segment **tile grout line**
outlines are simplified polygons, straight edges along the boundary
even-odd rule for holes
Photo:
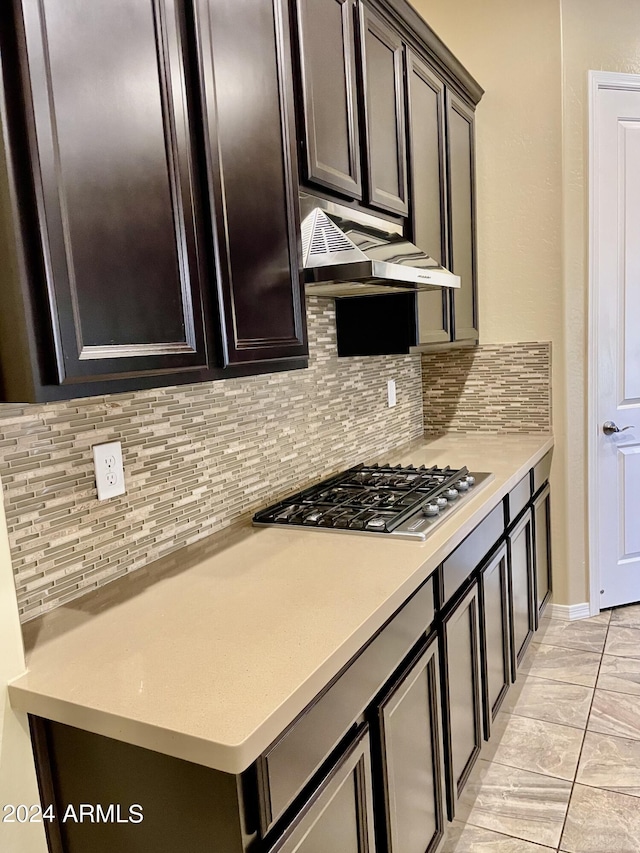
[[[618,626],[611,621],[615,609],[610,609],[608,621],[604,624],[605,629],[601,650],[597,651],[558,645],[554,643],[531,643],[530,651],[533,646],[551,645],[560,650],[590,653],[599,657],[592,687],[570,681],[557,681],[542,675],[533,675],[528,672],[524,673],[525,679],[544,680],[560,684],[565,684],[592,689],[592,695],[583,726],[543,719],[535,716],[528,717],[513,710],[503,712],[510,717],[517,717],[560,726],[576,731],[583,730],[573,779],[568,779],[538,770],[529,769],[525,772],[568,783],[569,787],[569,796],[557,846],[550,846],[523,838],[519,835],[493,829],[493,833],[531,844],[536,844],[540,847],[558,853],[567,853],[563,848],[563,839],[567,826],[569,812],[576,785],[581,785],[594,791],[608,792],[634,798],[624,791],[617,791],[611,788],[582,782],[578,782],[577,778],[586,739],[586,734],[591,731],[589,727],[591,715],[595,701],[595,693],[598,687],[611,627],[633,627],[640,631],[640,626]],[[483,758],[484,763],[512,769],[526,769],[496,759],[495,754],[492,758]],[[635,738],[620,734],[616,735],[604,733],[598,733],[606,736],[640,742],[640,737]],[[626,693],[621,690],[607,692],[616,693],[640,701],[638,693]],[[480,829],[489,829],[480,824],[469,821],[468,817],[461,822]],[[630,655],[613,655],[613,657],[625,660],[640,659]]]
[[[529,716],[521,713],[513,712],[506,712],[511,716],[521,718],[519,719],[531,720],[544,723],[548,723],[551,725],[555,725],[579,731],[585,728],[581,725],[576,725],[569,723],[559,723],[552,720],[542,719],[539,717]],[[571,686],[584,686],[582,685],[575,685],[569,682],[554,682],[557,684],[568,684]]]
[[[524,768],[511,764],[507,764],[502,761],[499,761],[494,758],[487,760],[492,764],[502,767],[542,776],[546,778],[553,779],[564,782],[572,783],[572,779],[557,775],[550,772],[544,772],[541,770],[532,770],[528,768]]]
[[[570,648],[549,643],[534,643],[532,642],[527,653],[535,647],[539,647],[543,646],[565,652],[567,651],[574,652],[578,652],[582,654],[589,654],[595,656],[600,656],[599,666],[600,666],[603,653],[591,650]],[[578,681],[565,678],[555,678],[549,675],[536,675],[527,670],[524,674],[525,678],[533,677],[551,681],[557,684],[569,684],[575,686],[585,687],[589,689],[594,689],[588,684]],[[605,633],[605,643],[607,635]]]
[[[571,787],[566,810],[559,838],[558,846],[550,846],[535,842],[518,835],[514,835],[496,830],[490,830],[506,837],[537,845],[542,848],[557,853],[560,849],[571,797],[575,784],[575,779],[581,756],[589,717],[595,694],[595,685],[597,681],[608,634],[610,619],[606,626],[601,652],[591,650],[557,646],[553,647],[566,651],[576,651],[600,656],[593,688],[587,685],[564,681],[557,681],[544,676],[538,676],[532,675],[528,672],[523,672],[524,678],[523,685],[529,677],[536,679],[541,679],[558,684],[567,684],[594,690],[585,722],[582,726],[574,726],[564,723],[559,723],[534,717],[524,717],[524,715],[515,714],[511,711],[503,712],[509,716],[516,716],[522,719],[529,719],[560,726],[576,731],[582,730],[583,734],[573,779],[568,779],[538,770],[520,768],[496,760],[495,756],[482,759],[489,765],[494,765],[519,770],[546,778],[568,783]],[[469,821],[470,814],[463,822],[470,826],[483,829],[482,824],[476,824]],[[532,642],[527,651],[527,655],[532,652],[535,646],[553,644],[537,643]]]
[[[593,693],[586,720],[583,733],[582,741],[578,757],[574,778],[571,784],[571,789],[558,844],[557,853],[561,853],[562,849],[562,842],[573,795],[575,788],[577,776],[584,747],[590,717],[592,710],[599,677],[608,637],[611,620],[611,615],[612,611],[610,611],[610,615],[605,634],[604,642],[594,684]]]
[[[542,719],[538,717],[527,716],[521,713],[511,712],[501,712],[513,717],[517,717],[521,719],[530,720],[550,725],[551,726],[556,726],[566,728],[573,730],[584,730],[584,725],[576,725],[564,722],[558,722],[554,720]],[[553,682],[556,684],[568,684],[569,686],[582,687],[585,685],[577,685],[570,682]],[[592,688],[585,688],[589,690]]]
[[[549,853],[557,853],[557,848],[551,847],[548,845],[542,844],[539,842],[534,842],[528,839],[518,835],[511,835],[501,830],[489,829],[480,824],[473,824],[466,821],[458,821],[454,817],[454,821],[449,825],[452,825],[456,822],[472,827],[476,829],[484,830],[509,839],[521,841],[531,845],[535,845],[551,852]],[[461,853],[466,853],[465,851],[461,851]],[[541,776],[545,774],[537,774]]]

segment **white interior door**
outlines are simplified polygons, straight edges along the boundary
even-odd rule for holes
[[[592,592],[592,610],[640,600],[640,76],[591,72],[591,337],[590,429],[591,439],[590,513]]]

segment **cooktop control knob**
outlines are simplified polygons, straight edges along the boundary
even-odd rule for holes
[[[439,508],[443,508],[443,507],[447,506],[448,502],[445,496],[438,496],[436,500],[436,503]]]
[[[430,502],[426,504],[422,507],[423,514],[428,517],[433,517],[439,515],[440,509],[437,503]]]
[[[469,486],[473,486],[475,483],[475,477],[472,475],[467,475],[465,479],[466,479],[466,481]]]
[[[454,501],[459,497],[459,493],[456,488],[451,487],[444,491],[444,495],[448,501]]]
[[[463,492],[468,490],[470,486],[470,485],[466,480],[466,478],[460,480],[455,483],[455,487],[459,492],[461,491]]]

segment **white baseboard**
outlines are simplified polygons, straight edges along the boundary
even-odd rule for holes
[[[590,606],[588,602],[584,602],[576,605],[562,605],[553,603],[549,603],[545,609],[544,616],[550,617],[556,619],[568,621],[572,621],[587,618],[591,615],[590,610]]]

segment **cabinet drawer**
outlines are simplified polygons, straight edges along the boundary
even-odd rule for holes
[[[533,468],[533,492],[535,495],[538,491],[549,478],[550,474],[552,454],[551,450]]]
[[[528,472],[513,489],[509,493],[507,497],[507,514],[508,523],[513,522],[525,507],[531,498],[531,484],[530,475]]]
[[[434,617],[434,578],[432,575],[324,694],[320,696],[259,760],[262,831],[266,831],[275,822],[361,714],[389,677],[428,628]]]
[[[442,570],[443,582],[443,605],[449,600],[471,574],[485,556],[504,533],[504,517],[503,506],[500,502],[489,514],[466,538],[443,564]]]
[[[298,817],[270,853],[312,853],[319,850],[343,853],[375,853],[373,798],[369,735],[366,726],[359,738],[313,793]]]

